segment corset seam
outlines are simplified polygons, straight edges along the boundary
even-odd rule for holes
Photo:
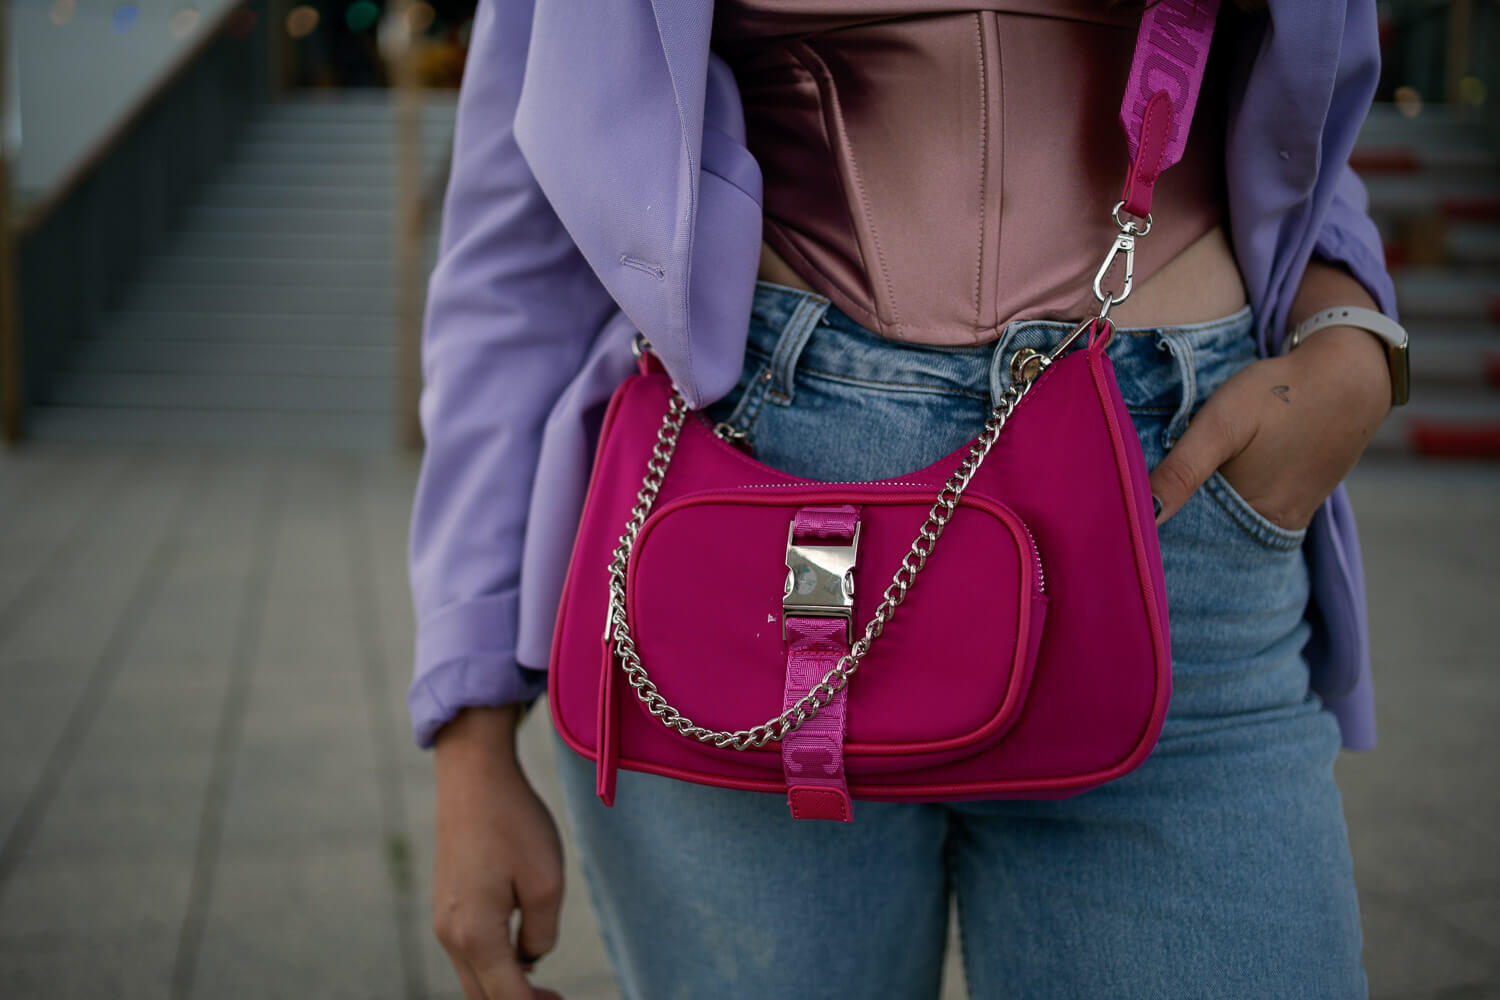
[[[832,74],[827,68],[822,59],[810,45],[801,42],[797,47],[817,61],[815,66],[808,66],[818,87],[820,105],[825,121],[825,130],[832,128],[840,141],[834,150],[843,149],[846,153],[849,172],[858,198],[858,203],[876,260],[880,283],[884,286],[891,313],[890,328],[899,333],[902,328],[900,313],[890,275],[890,271],[881,245],[875,219],[863,182],[854,145],[844,125],[842,109]],[[871,295],[876,299],[875,310],[878,317],[879,305],[872,280]],[[856,245],[859,241],[859,227],[855,228]],[[861,259],[866,257],[861,247]]]
[[[988,170],[989,98],[982,16],[978,11],[973,14],[978,63],[980,106],[978,137],[979,173],[978,196],[979,211],[978,216],[979,221],[975,259],[973,328],[978,328],[982,322],[982,298],[983,276],[985,267],[984,248]]]

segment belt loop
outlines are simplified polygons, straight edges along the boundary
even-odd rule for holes
[[[1019,325],[1013,321],[1004,327],[991,352],[989,367],[989,407],[995,406],[1007,388],[1010,382],[1008,363],[1012,346]]]
[[[1157,348],[1171,353],[1177,368],[1181,390],[1181,402],[1163,432],[1162,446],[1169,451],[1182,436],[1195,409],[1197,401],[1197,368],[1192,345],[1188,338],[1179,332],[1168,328],[1160,331],[1157,338]]]
[[[805,292],[802,299],[793,310],[774,347],[770,364],[771,382],[767,390],[767,399],[783,406],[790,405],[794,392],[794,375],[800,356],[810,337],[829,307],[831,301],[818,293]]]

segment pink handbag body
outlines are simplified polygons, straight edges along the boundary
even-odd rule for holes
[[[556,728],[570,747],[596,762],[599,795],[610,803],[618,767],[730,788],[788,794],[793,816],[849,820],[852,799],[918,801],[1071,795],[1121,776],[1144,761],[1158,737],[1170,695],[1170,653],[1163,577],[1145,461],[1105,352],[1112,332],[1106,313],[1122,294],[1101,293],[1105,308],[1049,356],[1035,355],[972,443],[923,469],[876,483],[827,483],[797,478],[759,463],[715,434],[704,415],[688,411],[653,355],[615,392],[606,415],[555,629],[548,698]],[[1122,205],[1146,219],[1154,180],[1181,152],[1215,11],[1187,0],[1167,0],[1146,10],[1123,116],[1132,135],[1132,168]],[[1095,288],[1119,253],[1129,259],[1139,227],[1125,222]],[[1191,70],[1182,87],[1159,66],[1164,49]]]

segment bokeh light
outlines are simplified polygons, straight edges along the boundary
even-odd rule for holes
[[[135,25],[139,18],[139,9],[134,3],[125,3],[115,8],[112,14],[111,21],[113,29],[120,34],[128,33]]]
[[[369,29],[376,23],[379,17],[379,8],[370,0],[357,0],[347,8],[345,15],[346,24],[350,31],[358,33]]]
[[[182,38],[190,34],[200,21],[200,12],[194,7],[188,6],[179,9],[174,12],[169,20],[169,29],[174,38]]]
[[[286,20],[286,30],[289,36],[295,39],[300,39],[312,33],[318,26],[320,18],[318,10],[312,6],[303,5],[293,8],[288,14]]]
[[[62,26],[71,21],[77,10],[76,0],[55,0],[50,9],[49,15],[53,25]]]
[[[232,15],[229,25],[230,32],[234,37],[241,38],[247,37],[253,33],[258,23],[258,17],[256,11],[247,7],[242,7]]]
[[[433,7],[423,0],[417,0],[407,8],[405,16],[408,30],[413,34],[418,34],[425,31],[435,20],[436,13]]]
[[[1420,94],[1413,86],[1405,85],[1396,88],[1393,95],[1394,102],[1400,114],[1408,118],[1414,118],[1422,112],[1423,102]]]
[[[1487,88],[1483,80],[1477,76],[1471,74],[1463,77],[1459,84],[1459,94],[1462,102],[1472,106],[1481,106],[1487,101]]]

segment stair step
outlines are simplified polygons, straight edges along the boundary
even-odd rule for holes
[[[333,91],[317,94],[297,93],[271,104],[263,105],[261,113],[273,115],[281,120],[317,120],[344,121],[381,118],[393,115],[396,104],[395,95],[387,89],[371,88],[366,91],[354,90]],[[425,114],[451,122],[456,115],[457,99],[444,92],[436,91],[425,94],[422,104]]]
[[[276,375],[366,378],[394,378],[395,370],[395,347],[358,345],[314,346],[301,343],[226,342],[200,339],[180,340],[111,338],[89,340],[78,344],[69,362],[69,371],[102,375],[116,373],[196,375]]]
[[[206,187],[198,204],[200,208],[218,210],[238,210],[271,208],[309,210],[373,210],[390,211],[393,202],[394,187],[385,185],[307,184],[291,184],[221,181]]]
[[[394,115],[377,119],[343,119],[324,121],[290,119],[274,115],[251,121],[240,135],[243,139],[251,141],[292,141],[322,143],[345,142],[389,145],[394,142],[397,125]],[[425,145],[441,149],[451,145],[452,122],[425,116],[419,122],[419,140]]]
[[[1418,318],[1410,319],[1403,314],[1402,321],[1409,331],[1413,340],[1446,339],[1476,342],[1486,342],[1491,345],[1500,346],[1500,326],[1488,319],[1452,320]]]
[[[1375,451],[1408,453],[1414,450],[1418,435],[1437,429],[1459,436],[1466,430],[1480,432],[1500,426],[1500,393],[1482,386],[1469,387],[1447,386],[1436,392],[1426,391],[1418,384],[1408,405],[1393,410],[1372,439],[1370,446]]]
[[[1472,267],[1500,267],[1500,224],[1479,222],[1456,222],[1449,225],[1446,235],[1446,252],[1450,260],[1456,265]]]
[[[181,232],[174,235],[168,249],[173,255],[189,257],[222,258],[233,260],[281,256],[287,252],[287,239],[283,234],[272,232],[251,232],[225,233],[200,230]],[[348,260],[389,261],[391,254],[390,243],[371,239],[364,235],[338,232],[334,233],[298,234],[295,248],[307,259],[335,257]]]
[[[58,377],[43,402],[60,406],[257,410],[316,412],[390,412],[397,380],[386,376],[366,378],[280,375],[200,374],[187,379],[177,374],[69,371]]]
[[[259,163],[272,164],[287,162],[342,165],[376,156],[393,158],[396,151],[394,136],[389,142],[362,144],[338,141],[318,143],[289,140],[267,140],[246,137],[235,144],[233,155],[238,162],[251,165]],[[436,164],[445,158],[448,148],[446,144],[422,144],[421,159],[424,164]]]
[[[1385,251],[1387,266],[1392,269],[1416,266],[1439,266],[1461,271],[1492,271],[1500,267],[1500,222],[1448,220],[1432,215],[1394,219],[1388,216],[1377,220]]]
[[[34,408],[28,417],[28,437],[38,441],[172,444],[375,451],[389,450],[393,439],[393,418],[388,414],[346,413],[317,413],[159,408],[77,407],[46,405]]]
[[[1493,177],[1466,177],[1439,184],[1425,174],[1409,175],[1375,174],[1362,176],[1369,195],[1371,215],[1378,218],[1391,217],[1399,218],[1436,213],[1451,219],[1482,219],[1490,217],[1500,210],[1500,188]]]
[[[371,127],[394,121],[397,113],[397,102],[391,101],[364,108],[354,106],[323,113],[320,104],[292,100],[262,105],[249,117],[252,125],[272,127],[295,126],[305,124],[326,125],[333,129]],[[456,99],[437,96],[442,92],[428,91],[425,99],[419,103],[421,118],[428,127],[451,130],[455,122],[457,105]]]
[[[1411,341],[1410,356],[1413,381],[1418,386],[1442,383],[1486,384],[1489,380],[1489,370],[1493,358],[1500,354],[1500,327],[1489,337],[1459,336],[1446,336],[1419,329],[1410,331]]]
[[[285,185],[314,184],[328,186],[343,185],[388,188],[394,184],[396,173],[394,164],[383,158],[339,164],[311,164],[293,160],[265,162],[232,161],[217,174],[219,180],[234,183]]]
[[[287,249],[295,253],[296,243],[294,237],[332,232],[380,238],[388,238],[394,227],[394,213],[391,208],[363,210],[349,209],[340,210],[281,208],[248,208],[232,209],[198,206],[185,213],[181,223],[183,232],[252,233],[278,233],[289,237]]]
[[[347,259],[314,255],[299,247],[297,254],[279,257],[207,258],[178,253],[143,258],[140,273],[147,282],[163,284],[252,285],[279,293],[281,289],[291,286],[324,287],[328,286],[373,287],[389,288],[396,280],[394,266],[389,257]]]
[[[1455,273],[1425,270],[1407,270],[1395,274],[1397,297],[1406,325],[1413,326],[1420,320],[1432,319],[1500,322],[1500,275]]]
[[[395,298],[394,288],[346,286],[262,288],[244,285],[142,282],[126,288],[121,304],[124,309],[165,312],[175,311],[277,315],[290,312],[311,316],[351,316],[390,322]]]
[[[1500,416],[1485,422],[1451,421],[1416,418],[1408,421],[1407,430],[1408,443],[1413,451],[1426,457],[1500,460]]]
[[[185,310],[148,311],[117,311],[107,317],[96,340],[144,341],[165,340],[192,340],[206,343],[327,346],[377,346],[395,342],[394,317],[382,316],[377,319],[346,315],[306,315],[268,310],[257,313],[194,312]]]
[[[1363,176],[1392,173],[1397,174],[1425,173],[1430,177],[1433,173],[1468,174],[1491,174],[1500,168],[1500,157],[1479,143],[1417,144],[1406,141],[1371,143],[1362,139],[1351,153],[1350,165]]]
[[[1440,106],[1431,106],[1415,117],[1406,116],[1391,102],[1375,102],[1368,111],[1359,136],[1361,142],[1379,142],[1394,138],[1399,140],[1435,144],[1458,141],[1467,142],[1482,141],[1482,124],[1474,120],[1449,113]]]

